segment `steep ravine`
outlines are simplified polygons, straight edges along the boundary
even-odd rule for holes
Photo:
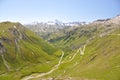
[[[12,70],[10,68],[10,67],[4,57],[4,55],[1,55],[3,62],[8,71]]]

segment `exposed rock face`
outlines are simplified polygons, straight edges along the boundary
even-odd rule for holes
[[[44,38],[45,36],[50,34],[53,33],[57,32],[64,29],[65,28],[74,29],[72,28],[78,27],[82,25],[85,25],[87,23],[83,22],[72,22],[64,23],[57,20],[56,21],[51,23],[52,22],[42,23],[44,22],[39,23],[24,25],[28,28],[31,29],[31,30],[39,35]]]
[[[9,72],[11,70],[10,66],[9,66],[7,61],[6,61],[4,53],[6,52],[6,49],[3,44],[1,38],[0,40],[0,55],[2,58],[4,65],[7,69]],[[4,38],[3,38],[2,39],[6,41],[8,40]]]
[[[2,53],[6,52],[6,50],[3,44],[2,43],[1,39],[0,42],[0,54],[4,54]]]
[[[101,19],[99,19],[93,22],[95,24],[120,24],[120,15],[117,16],[113,18]]]
[[[4,36],[0,38],[0,40],[8,43],[12,41],[6,37],[5,38]]]
[[[17,42],[18,41],[21,39],[26,40],[24,39],[28,39],[27,38],[24,32],[20,32],[19,28],[18,30],[16,26],[13,26],[13,28],[9,28],[9,31],[17,38],[18,38]]]
[[[116,17],[109,20],[109,23],[118,24],[120,24],[120,15],[116,16]]]
[[[14,35],[17,37],[20,35],[19,31],[15,28],[9,28],[9,31]]]

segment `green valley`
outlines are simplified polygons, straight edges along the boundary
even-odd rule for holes
[[[73,26],[62,26],[62,28],[57,27],[53,26],[55,28],[50,28],[48,24],[44,31],[44,25],[40,26],[40,32],[36,32],[39,28],[39,26],[34,26],[30,25],[30,27],[17,22],[1,22],[0,25],[0,80],[120,80],[120,26],[120,16],[116,16],[116,17],[110,19],[98,20],[88,24],[81,24]],[[42,33],[44,32],[45,34]]]

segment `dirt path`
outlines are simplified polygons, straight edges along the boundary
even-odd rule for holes
[[[78,49],[77,51],[72,57],[70,60],[61,62],[62,63],[67,63],[72,61],[75,57],[79,51]]]
[[[80,55],[84,55],[86,46],[87,45],[84,45],[82,50],[82,46],[79,50],[80,52]]]
[[[70,60],[66,61],[64,61],[62,62],[62,59],[64,55],[64,52],[62,50],[62,55],[57,65],[56,65],[49,71],[48,72],[39,74],[35,76],[32,75],[24,77],[22,80],[28,80],[37,78],[50,74],[54,71],[58,69],[59,66],[63,63],[67,63],[72,61],[75,57],[77,54],[77,53],[81,53],[79,54],[84,55],[86,46],[89,42],[91,39],[94,39],[92,38],[91,38],[87,40],[85,45],[84,46],[79,48],[75,54],[74,54]]]
[[[41,77],[49,74],[56,70],[57,70],[61,63],[62,59],[64,55],[64,52],[62,50],[62,55],[57,65],[56,65],[49,71],[48,72],[39,74],[36,76],[31,75],[24,78],[21,80],[28,80]]]

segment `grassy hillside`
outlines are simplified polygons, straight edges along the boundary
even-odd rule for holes
[[[89,39],[91,38],[91,39],[98,36],[101,37],[107,35],[112,32],[113,32],[120,27],[118,26],[120,25],[112,24],[113,23],[109,24],[101,24],[103,23],[99,24],[95,24],[91,23],[91,24],[80,26],[70,29],[72,28],[69,28],[69,27],[62,30],[58,32],[54,33],[51,34],[47,36],[48,37],[44,39],[46,39],[50,42],[54,44],[55,45],[59,45],[59,48],[61,48],[65,50],[66,52],[70,52],[74,50],[79,48],[80,47],[87,42],[85,41]]]
[[[107,23],[106,24],[102,23],[93,23],[86,25],[76,27],[71,29],[70,27],[62,30],[58,32],[51,33],[50,35],[47,35],[45,39],[49,41],[49,42],[46,41],[41,38],[28,29],[24,27],[19,23],[3,22],[4,23],[0,23],[0,75],[1,73],[0,78],[2,80],[14,80],[12,79],[19,80],[21,79],[26,80],[26,77],[27,78],[35,80],[39,80],[43,79],[47,80],[51,79],[60,80],[120,80],[120,75],[119,77],[120,71],[120,26],[119,24]],[[42,75],[44,74],[45,75],[41,77],[37,77]],[[49,44],[52,43],[53,45]],[[62,52],[62,57],[61,55]]]
[[[64,79],[79,80],[111,80],[119,80],[120,78],[120,46],[120,27],[118,24],[113,32],[111,32],[108,34],[101,37],[102,36],[97,36],[94,38],[90,40],[91,41],[82,45],[86,45],[85,51],[83,56],[82,54],[81,56],[79,49],[75,49],[77,50],[73,53],[67,56],[66,58],[61,65],[58,70],[47,76],[45,77],[52,77],[64,80]],[[75,58],[69,62],[69,61],[75,54]]]
[[[51,74],[44,76],[47,77],[52,77],[56,79],[63,79],[61,80],[67,79],[69,80],[70,78],[73,80],[88,80],[86,79],[95,80],[119,80],[120,78],[119,74],[120,74],[120,33],[120,25],[112,22],[109,22],[109,20],[105,21],[98,21],[88,24],[81,26],[71,28],[71,27],[64,28],[64,29],[57,32],[52,33],[44,37],[44,39],[48,40],[49,42],[53,44],[57,47],[64,50],[65,54],[65,58],[63,59],[61,64],[58,69]],[[58,55],[57,53],[56,55]]]
[[[90,78],[94,78],[100,80],[119,80],[120,78],[119,73],[120,75],[120,53],[119,55],[120,51],[120,36],[116,35],[110,35],[106,36],[102,38],[97,38],[94,40],[86,47],[85,54],[82,59],[80,65],[78,65],[71,71],[74,73],[70,73],[70,75],[75,76],[85,77]]]
[[[2,80],[7,80],[20,79],[20,77],[22,77],[26,75],[28,75],[34,72],[40,72],[49,70],[56,62],[57,61],[57,57],[54,55],[57,51],[57,53],[61,53],[60,51],[58,52],[58,49],[41,38],[39,37],[31,31],[19,23],[3,22],[1,23],[0,24],[0,75],[1,73],[0,78]],[[19,74],[18,75],[14,76],[15,74]]]

